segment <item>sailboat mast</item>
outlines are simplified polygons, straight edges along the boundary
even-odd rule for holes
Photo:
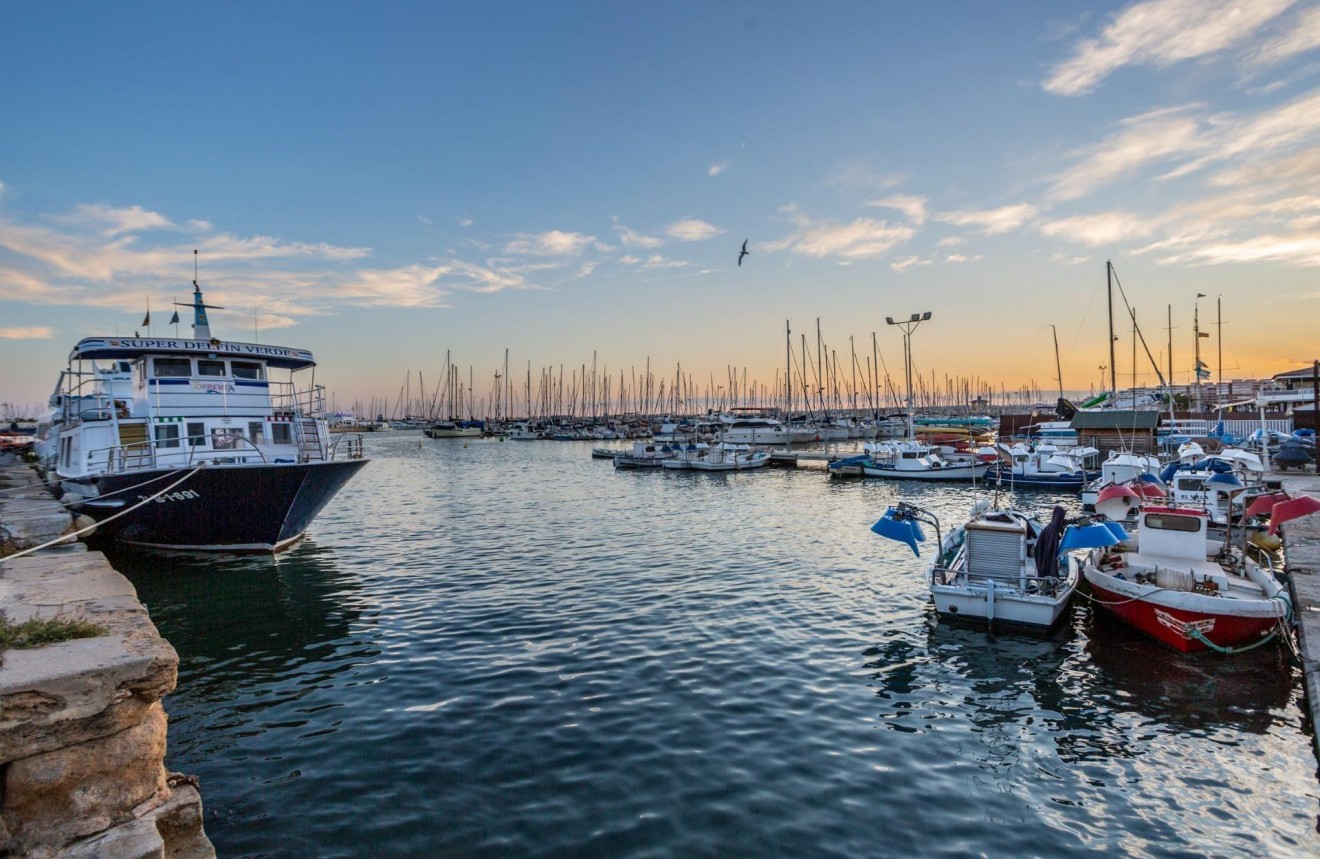
[[[1059,398],[1061,401],[1064,397],[1061,368],[1057,338],[1057,329],[1055,325],[1051,324],[1056,362],[1056,380],[1059,384]]]
[[[1113,302],[1112,261],[1106,261],[1107,280],[1108,310],[1109,350],[1110,392],[1111,398],[1116,398],[1116,360],[1114,343],[1115,339],[1113,327]]]

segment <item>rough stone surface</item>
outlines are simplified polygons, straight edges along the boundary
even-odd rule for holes
[[[162,706],[157,702],[142,723],[109,737],[14,761],[6,768],[1,812],[9,825],[12,843],[21,846],[50,844],[90,835],[131,820],[133,809],[166,789],[166,773],[162,763],[165,750],[167,720]]]
[[[0,857],[131,859],[214,859],[214,850],[203,831],[200,795],[184,781],[174,787],[163,766],[168,721],[160,699],[175,687],[178,659],[172,647],[160,637],[130,583],[110,567],[103,556],[75,542],[16,559],[0,558],[0,609],[10,620],[78,618],[100,625],[104,633],[96,637],[0,653]],[[53,499],[31,470],[7,468],[0,456],[0,487],[26,487],[20,492],[0,493],[0,540],[12,549],[15,529],[4,524],[24,504],[49,506]]]
[[[60,505],[51,490],[41,483],[40,479],[32,469],[21,463],[11,461],[0,464],[0,519],[0,557],[40,545],[72,531],[73,516]]]
[[[142,719],[151,705],[174,688],[177,676],[177,654],[156,630],[130,583],[110,567],[101,553],[38,555],[0,562],[0,604],[11,621],[20,622],[33,617],[79,617],[104,626],[106,636],[75,640],[33,649],[6,651],[0,669],[0,763],[117,733]]]

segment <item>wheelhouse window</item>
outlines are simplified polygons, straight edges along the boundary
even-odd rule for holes
[[[232,371],[234,378],[243,379],[259,380],[264,378],[263,365],[258,362],[232,361]]]
[[[263,423],[258,421],[248,423],[248,438],[254,444],[261,444],[263,440]]]
[[[271,434],[272,442],[276,444],[292,444],[291,424],[283,422],[276,422],[271,424]]]
[[[1195,532],[1201,529],[1201,521],[1199,517],[1167,514],[1148,514],[1145,518],[1145,526],[1155,530],[1163,530],[1185,532]]]
[[[225,362],[221,360],[198,359],[198,376],[221,377],[226,376],[226,371]]]
[[[190,446],[201,446],[205,444],[206,438],[205,424],[200,422],[191,422],[187,424],[187,441]]]
[[[242,434],[239,430],[224,428],[216,428],[211,430],[211,447],[215,450],[234,450],[239,448],[242,438]]]
[[[191,361],[187,358],[154,358],[153,363],[154,377],[189,377],[191,373]]]
[[[176,448],[180,446],[179,433],[179,424],[165,424],[155,426],[154,429],[156,445],[159,448]]]

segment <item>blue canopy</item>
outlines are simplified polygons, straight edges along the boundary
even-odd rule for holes
[[[919,548],[917,544],[925,541],[924,534],[916,521],[899,515],[896,508],[890,507],[883,516],[870,527],[873,532],[883,537],[901,542],[911,547],[915,556],[920,556]]]
[[[1117,534],[1106,525],[1111,523],[1097,523],[1085,525],[1073,525],[1068,528],[1059,547],[1060,553],[1078,549],[1087,549],[1115,545],[1121,541]]]
[[[1124,528],[1121,523],[1111,520],[1107,520],[1102,523],[1115,537],[1120,542],[1129,539],[1129,535]]]
[[[1216,473],[1209,478],[1206,482],[1206,487],[1231,494],[1242,491],[1246,488],[1236,475],[1229,473]]]

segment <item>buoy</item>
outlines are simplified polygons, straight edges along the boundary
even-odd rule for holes
[[[1270,552],[1277,551],[1282,545],[1282,541],[1278,536],[1269,534],[1263,531],[1253,532],[1248,541],[1253,545]]]

